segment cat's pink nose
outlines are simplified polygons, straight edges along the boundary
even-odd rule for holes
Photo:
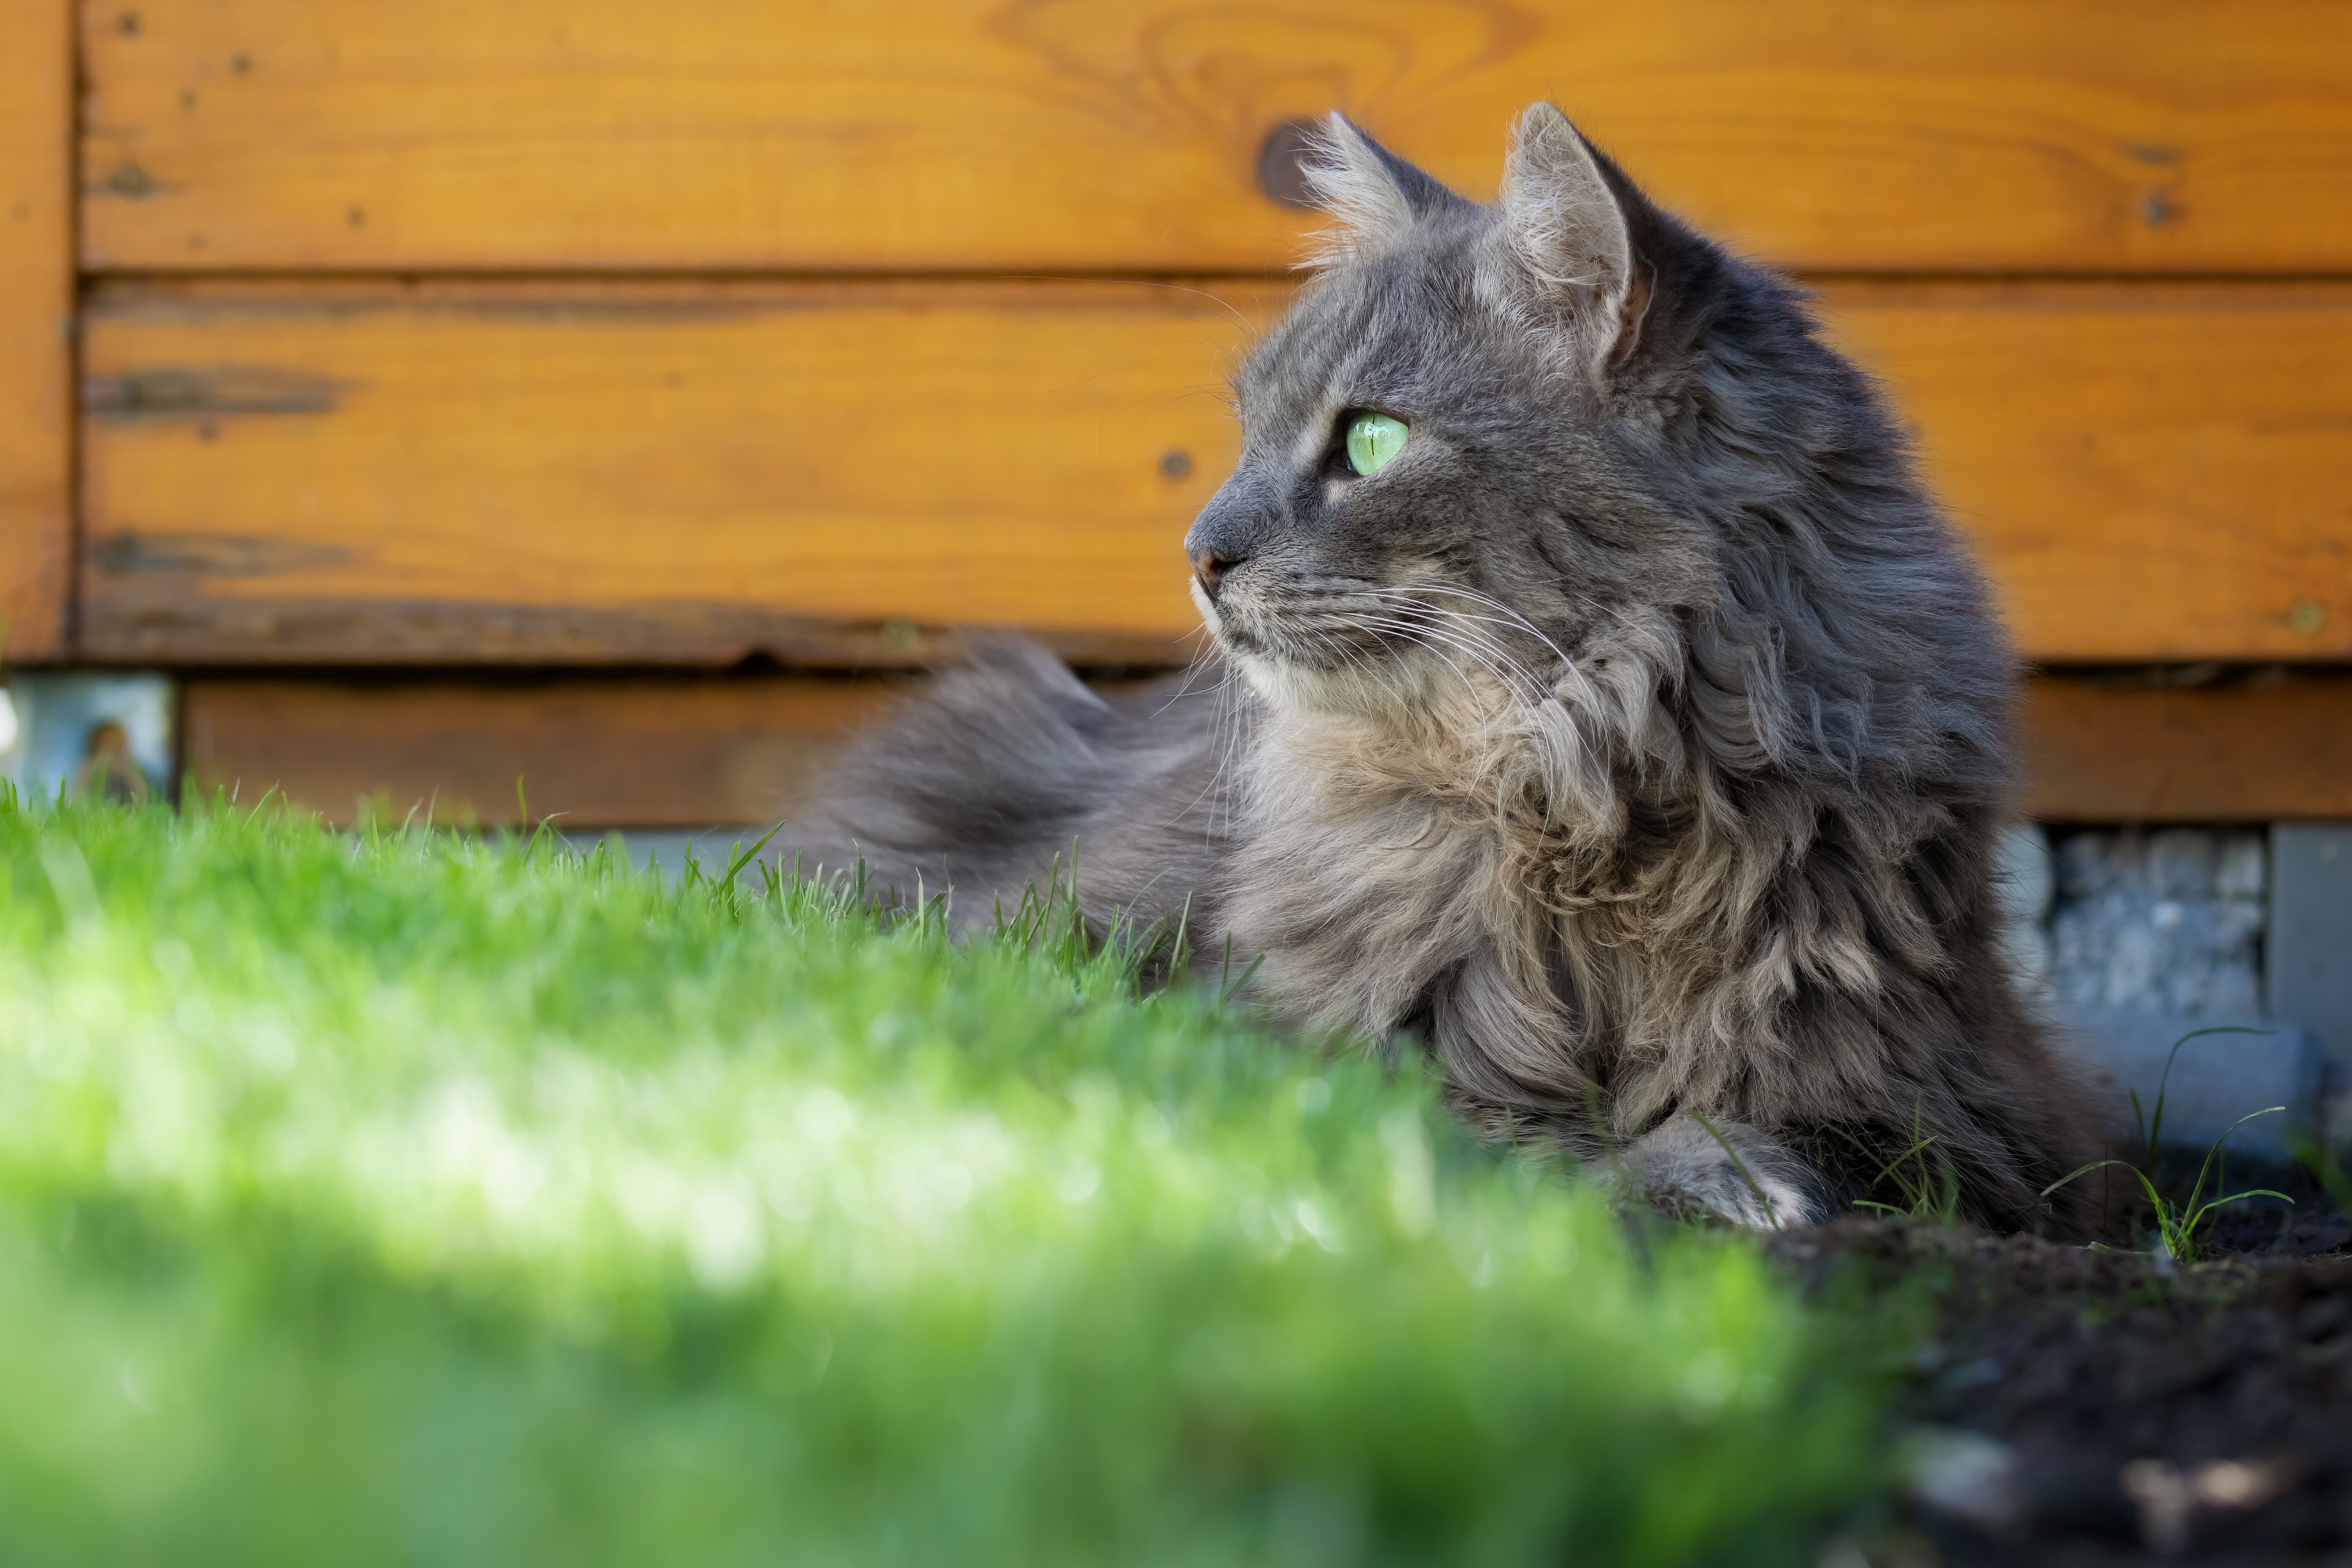
[[[1239,563],[1239,559],[1227,556],[1209,549],[1203,548],[1192,552],[1191,559],[1193,573],[1203,591],[1213,603],[1218,599],[1223,579],[1230,568]]]

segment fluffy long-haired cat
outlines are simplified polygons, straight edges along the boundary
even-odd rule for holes
[[[1498,1135],[1566,1151],[1668,1209],[1762,1226],[1808,1222],[1872,1191],[1892,1161],[1989,1225],[2076,1231],[2084,1198],[2039,1194],[2094,1154],[2077,1097],[2000,960],[1994,852],[2007,805],[2013,668],[1979,579],[1924,490],[1869,382],[1822,342],[1795,291],[1656,208],[1551,105],[1537,104],[1518,122],[1496,205],[1471,203],[1332,116],[1312,183],[1337,223],[1293,311],[1257,343],[1235,379],[1244,449],[1184,542],[1213,652],[1185,686],[1105,701],[1029,644],[987,642],[859,745],[803,837],[835,866],[859,855],[884,886],[946,888],[967,921],[1071,864],[1088,919],[1182,926],[1198,950],[1263,961],[1254,990],[1280,1017],[1372,1040],[1417,1039],[1441,1066],[1456,1109]]]

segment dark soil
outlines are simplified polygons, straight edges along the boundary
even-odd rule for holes
[[[1901,1415],[1916,1430],[1910,1526],[1881,1547],[1842,1549],[1847,1561],[1969,1567],[1978,1564],[2352,1564],[2352,1223],[2309,1195],[2297,1207],[2248,1201],[2215,1214],[2206,1260],[2179,1267],[2148,1251],[2074,1247],[1921,1221],[1853,1216],[1775,1243],[1782,1257],[1815,1285],[1927,1289],[1936,1298],[1936,1337],[1916,1354]]]

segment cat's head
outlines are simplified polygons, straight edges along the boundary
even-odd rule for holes
[[[1276,708],[1380,714],[1423,710],[1472,685],[1509,703],[1569,708],[1583,732],[1654,724],[1659,692],[1706,682],[1730,693],[1723,738],[1759,757],[1771,748],[1789,640],[1856,582],[1808,578],[1827,562],[1831,579],[1862,559],[1844,536],[1858,528],[1940,551],[1939,531],[1862,378],[1817,342],[1795,292],[1701,237],[1654,205],[1550,104],[1537,104],[1517,121],[1497,203],[1469,202],[1332,115],[1309,178],[1338,223],[1293,310],[1254,349],[1234,383],[1244,436],[1240,462],[1187,535],[1196,603],[1220,642]]]

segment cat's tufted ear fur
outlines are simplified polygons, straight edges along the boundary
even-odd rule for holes
[[[1632,355],[1650,306],[1655,269],[1640,252],[1627,200],[1641,200],[1555,106],[1538,101],[1525,111],[1517,123],[1500,191],[1505,236],[1511,253],[1539,292],[1562,310],[1591,367],[1601,374]]]
[[[1467,205],[1465,200],[1432,176],[1379,145],[1337,110],[1328,114],[1303,156],[1300,167],[1318,206],[1339,220],[1337,227],[1322,236],[1303,266],[1324,267],[1353,255],[1387,249],[1403,241],[1416,222],[1448,207]]]

